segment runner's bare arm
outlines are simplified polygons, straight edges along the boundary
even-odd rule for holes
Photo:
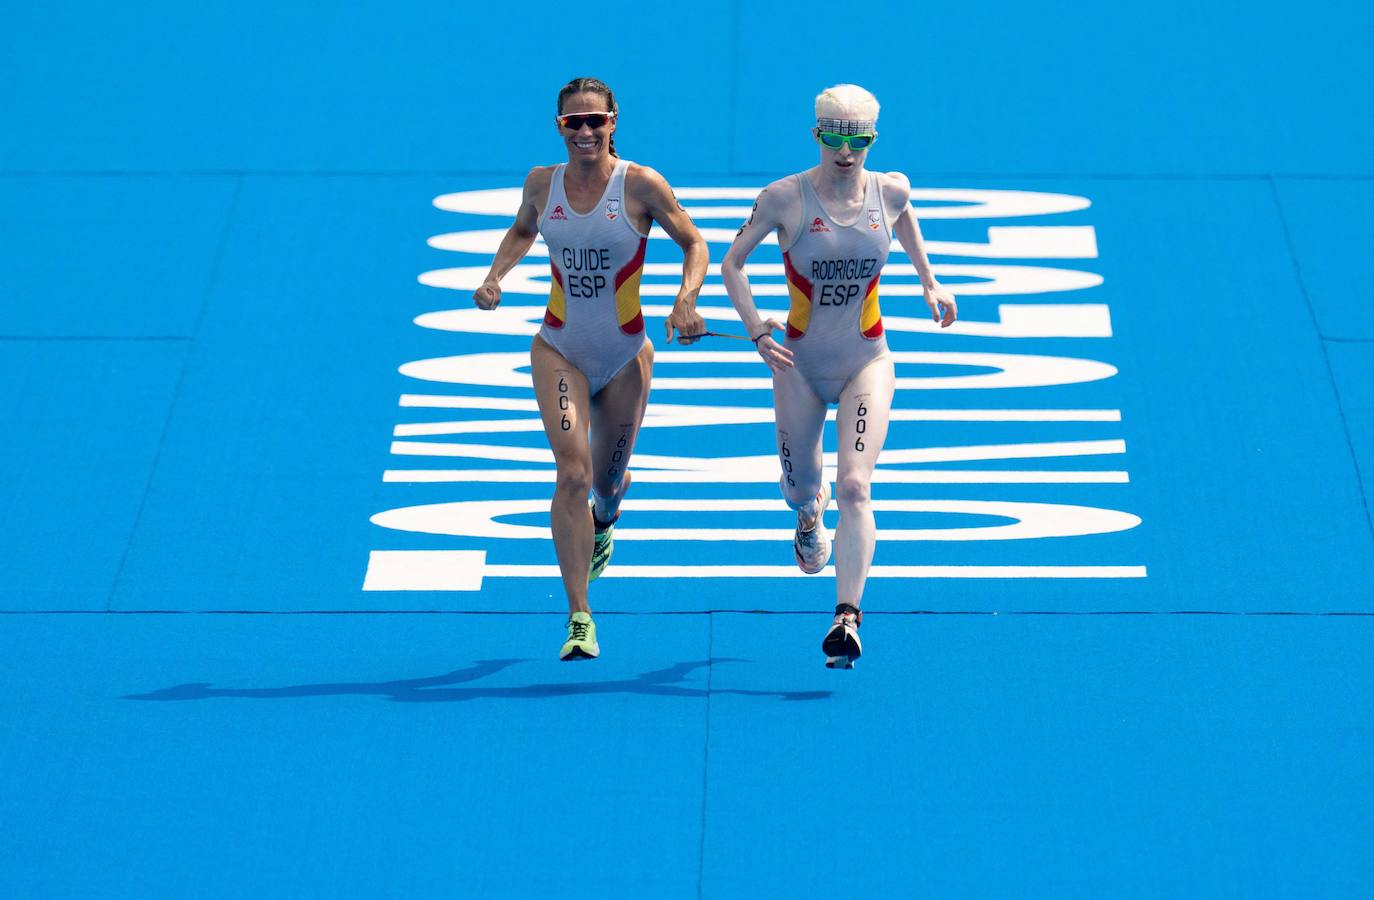
[[[657,222],[684,253],[682,280],[673,309],[665,322],[666,340],[671,343],[676,328],[679,344],[691,344],[699,340],[705,330],[704,320],[696,312],[696,304],[709,264],[708,246],[684,208],[680,205],[667,181],[653,168],[633,165],[627,175],[627,186],[645,206],[653,222]]]
[[[528,174],[523,187],[520,205],[514,222],[501,241],[485,280],[474,293],[474,304],[483,309],[494,309],[499,305],[501,298],[500,279],[512,269],[528,252],[538,234],[538,223],[540,211],[548,195],[553,167],[536,167]]]
[[[910,182],[904,174],[896,172],[879,175],[885,204],[890,203],[900,208],[893,227],[893,233],[917,270],[923,286],[924,297],[934,320],[940,323],[942,328],[951,326],[957,318],[957,304],[952,293],[937,282],[932,272],[925,250],[916,214],[910,203]],[[894,210],[889,205],[888,210],[890,216]]]
[[[728,294],[750,338],[754,340],[760,354],[773,371],[792,365],[792,352],[771,338],[771,332],[784,326],[774,319],[763,320],[758,313],[743,266],[752,252],[773,230],[778,230],[781,241],[787,228],[798,216],[796,191],[784,180],[772,183],[761,192],[748,219],[741,227],[722,263],[722,277]]]

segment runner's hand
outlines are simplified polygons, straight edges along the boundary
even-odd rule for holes
[[[772,338],[772,331],[781,330],[785,327],[775,319],[768,319],[763,323],[768,329],[754,344],[764,361],[774,373],[780,373],[786,368],[793,366],[792,352]]]
[[[498,282],[486,281],[474,293],[474,301],[477,307],[487,310],[495,309],[501,302],[501,290]]]
[[[957,320],[957,304],[953,295],[948,289],[938,283],[934,283],[929,287],[923,289],[926,302],[931,311],[933,320],[941,324],[941,328],[947,328]]]
[[[672,343],[674,328],[679,333],[678,342],[683,345],[693,344],[701,338],[706,329],[704,320],[696,311],[694,303],[688,304],[678,301],[665,321],[666,334],[665,342]]]

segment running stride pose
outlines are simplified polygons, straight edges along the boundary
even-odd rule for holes
[[[606,568],[613,546],[612,530],[631,480],[627,466],[647,405],[654,348],[645,335],[638,294],[650,226],[656,221],[684,251],[683,280],[666,326],[669,342],[677,329],[680,343],[694,343],[705,329],[694,307],[708,266],[708,247],[661,174],[617,157],[613,137],[618,109],[610,88],[599,80],[579,77],[559,90],[556,122],[568,154],[568,163],[534,168],[527,177],[515,222],[502,240],[485,281],[473,294],[477,307],[493,310],[501,301],[500,279],[526,255],[538,233],[548,244],[553,282],[543,324],[530,349],[534,390],[557,469],[551,516],[553,538],[570,610],[567,639],[559,654],[565,660],[596,658],[600,651],[588,603],[588,584]]]
[[[836,495],[841,518],[836,532],[837,605],[833,623],[821,644],[829,667],[850,668],[862,652],[858,633],[861,597],[874,552],[875,526],[870,503],[870,479],[886,436],[895,378],[879,311],[878,284],[894,233],[918,271],[933,318],[947,328],[957,317],[956,300],[933,278],[909,198],[910,184],[905,174],[866,172],[863,164],[876,135],[879,102],[864,88],[847,84],[829,88],[815,99],[817,124],[812,133],[820,148],[820,165],[770,184],[761,194],[721,265],[725,287],[745,327],[773,374],[777,443],[782,469],[781,489],[788,504],[798,512],[793,555],[804,573],[820,572],[830,557],[830,543],[822,518],[831,490],[822,477],[822,435],[828,404],[837,404],[838,460]],[[751,251],[776,229],[791,301],[782,345],[770,335],[783,324],[759,318],[743,268]]]

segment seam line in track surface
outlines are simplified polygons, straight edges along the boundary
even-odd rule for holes
[[[697,896],[699,900],[704,896],[704,862],[707,828],[707,811],[709,780],[709,748],[711,725],[711,704],[713,680],[714,632],[714,614],[707,613],[708,628],[707,683],[705,702],[705,723],[703,747],[702,790],[698,861]]]
[[[134,520],[131,525],[125,547],[112,580],[106,603],[106,611],[111,612],[133,542],[136,537],[151,489],[160,464],[171,422],[180,399],[194,350],[195,340],[199,336],[204,318],[216,285],[243,189],[244,177],[239,175],[235,180],[234,187],[204,289],[201,296],[197,315],[176,382],[167,406],[167,410]]]
[[[1318,345],[1328,377],[1329,384],[1335,399],[1347,448],[1354,468],[1369,535],[1374,539],[1374,519],[1371,515],[1365,477],[1355,450],[1345,409],[1327,350],[1326,341],[1321,335],[1321,329],[1302,272],[1301,265],[1283,207],[1275,178],[1271,177],[1269,181],[1271,197],[1275,206],[1297,283],[1309,314],[1313,329],[1318,338]]]
[[[438,610],[434,609],[294,610],[187,610],[145,609],[129,610],[95,609],[32,610],[0,610],[0,616],[377,616],[567,616],[556,610]],[[1312,611],[1277,610],[991,610],[883,610],[865,609],[869,616],[958,616],[1115,617],[1177,616],[1250,617],[1374,617],[1374,610],[1334,610]],[[769,616],[806,616],[833,615],[833,608],[781,611],[735,608],[719,608],[704,610],[670,610],[635,612],[599,610],[597,616],[687,616],[725,614]]]
[[[450,169],[335,170],[289,169],[208,169],[202,170],[24,170],[0,171],[0,178],[65,177],[236,177],[482,177],[497,176],[523,179],[529,169],[454,170]],[[1374,173],[1239,173],[1217,172],[1192,173],[1170,172],[1146,173],[1104,172],[1015,172],[1002,171],[936,172],[916,170],[910,173],[915,178],[964,179],[1028,179],[1149,181],[1154,180],[1232,180],[1260,182],[1276,179],[1327,181],[1374,181]],[[732,170],[728,171],[712,170],[672,170],[673,178],[736,176],[774,178],[782,174],[780,170]]]
[[[138,335],[111,336],[91,335],[0,335],[0,341],[31,342],[79,341],[96,342],[187,342],[194,339],[188,336],[160,336]]]
[[[730,72],[728,81],[729,99],[728,104],[729,124],[727,148],[727,172],[735,174],[735,148],[738,112],[738,66],[740,35],[740,10],[743,0],[736,0],[731,5]]]

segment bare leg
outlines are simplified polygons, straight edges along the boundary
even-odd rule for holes
[[[593,541],[592,518],[587,502],[593,479],[590,448],[588,440],[591,402],[586,377],[552,347],[536,335],[531,350],[533,383],[541,417],[557,468],[556,485],[551,507],[551,525],[556,553],[571,612],[590,612],[587,597],[587,578]]]
[[[826,417],[826,404],[819,399],[800,374],[792,367],[773,375],[777,442],[782,474],[781,486],[784,498],[789,506],[803,514],[803,518],[814,521],[809,505],[813,506],[823,477],[822,434]],[[816,510],[815,515],[823,514],[824,510]]]
[[[618,512],[620,502],[630,483],[628,464],[645,412],[649,393],[654,352],[652,344],[646,341],[636,358],[626,365],[591,401],[591,460],[593,467],[593,490],[597,518],[603,525],[614,520]]]
[[[838,457],[836,496],[840,517],[835,537],[835,558],[838,603],[859,607],[874,552],[876,531],[870,500],[871,476],[886,438],[895,383],[893,361],[888,355],[870,363],[847,384],[841,393],[837,415]]]

